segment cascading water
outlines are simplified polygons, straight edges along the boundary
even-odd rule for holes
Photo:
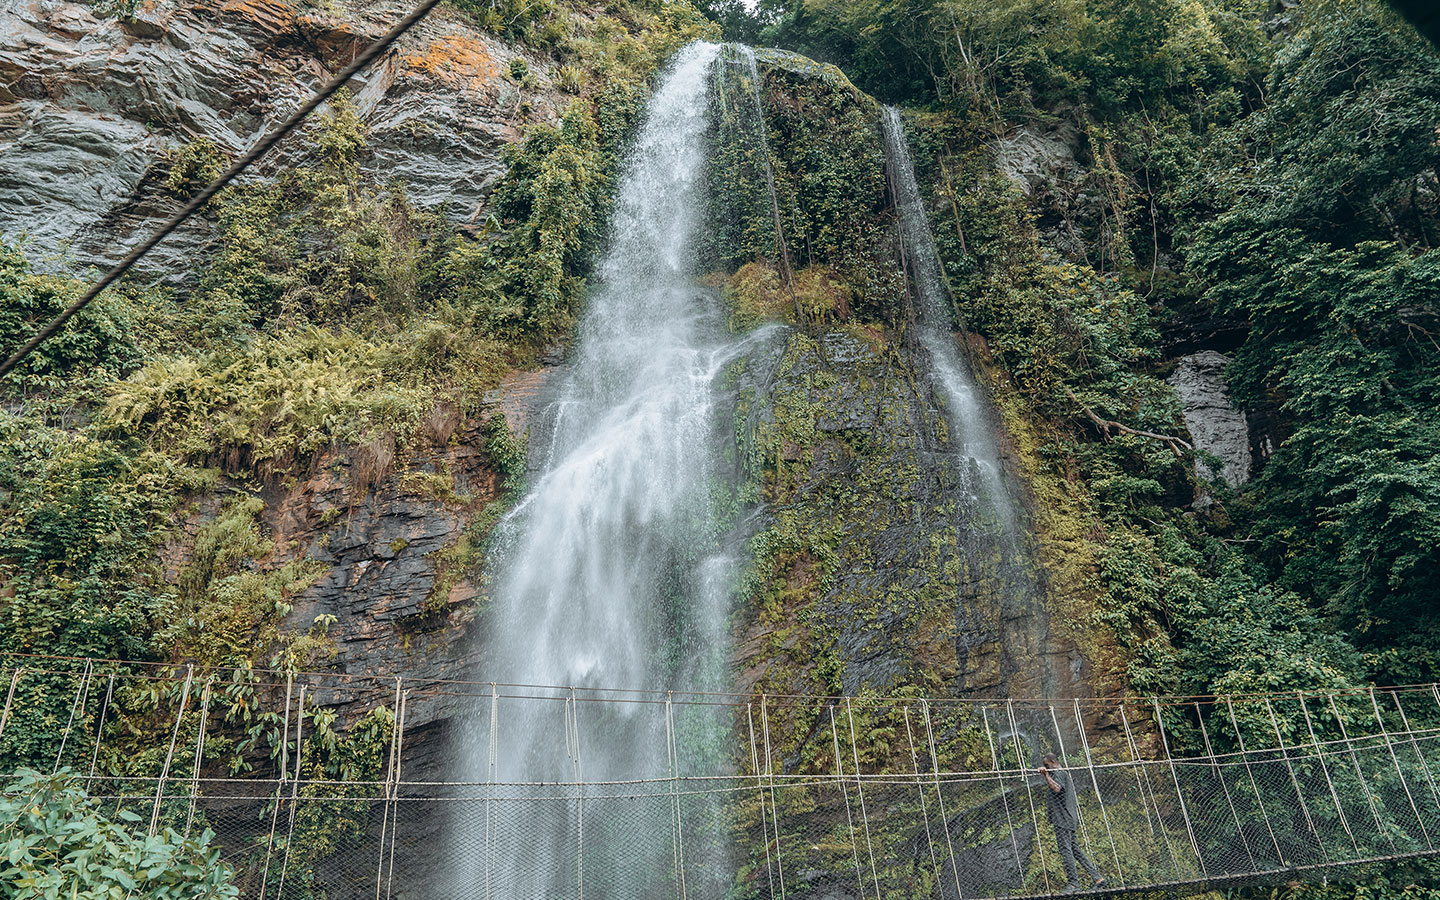
[[[944,405],[953,446],[958,450],[963,492],[959,521],[966,566],[964,593],[957,607],[957,653],[963,661],[979,619],[968,614],[967,603],[986,595],[1009,609],[1001,618],[1007,622],[1005,634],[976,636],[973,643],[998,642],[1006,659],[1001,673],[1013,691],[1028,683],[1041,694],[1056,694],[1056,673],[1045,651],[1048,628],[1027,520],[1012,493],[985,398],[950,329],[949,301],[934,241],[918,187],[899,111],[885,106],[882,121],[889,176],[899,220],[904,261],[917,298],[917,339],[929,358],[931,376]]]
[[[498,527],[488,666],[503,681],[539,685],[673,689],[710,687],[725,654],[724,629],[731,559],[715,551],[718,526],[711,508],[716,483],[716,379],[756,338],[738,341],[727,335],[715,297],[694,282],[692,241],[702,214],[708,79],[720,47],[698,42],[681,51],[655,90],[619,183],[609,249],[581,322],[573,359],[555,398],[549,456],[532,490]],[[549,898],[574,894],[582,882],[586,896],[636,896],[668,878],[667,859],[648,861],[607,829],[638,824],[592,821],[585,811],[585,788],[573,787],[573,800],[535,784],[663,778],[678,774],[671,720],[657,717],[655,704],[579,704],[558,693],[559,702],[485,706],[467,737],[467,781],[502,784],[512,798],[547,796],[522,803],[486,803],[483,845],[471,832],[460,884],[507,898]]]

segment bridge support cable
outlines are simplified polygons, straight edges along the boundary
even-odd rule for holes
[[[420,4],[377,41],[372,44],[288,118],[254,145],[227,170],[110,269],[89,289],[0,364],[0,378],[8,373],[42,343],[59,331],[65,323],[96,298],[103,290],[122,276],[142,257],[208,202],[221,190],[292,131],[311,113],[365,68],[435,7],[440,0],[423,0]]]
[[[398,755],[401,732],[401,723],[400,712],[402,697],[402,677],[395,677],[392,725],[392,733],[382,791],[382,814],[375,882],[375,899],[380,900],[384,884],[385,854],[385,843],[390,824],[392,801],[395,783],[398,777]]]
[[[1232,698],[1227,696],[1225,700],[1230,721],[1239,746],[1241,755],[1261,816],[1276,852],[1277,865],[1282,868],[1287,867],[1289,864],[1272,827],[1270,816],[1266,810],[1256,780],[1248,751],[1234,711]]]
[[[1149,803],[1154,806],[1155,823],[1164,844],[1177,880],[1184,879],[1168,833],[1146,764],[1142,759],[1129,722],[1124,699],[1119,702],[1119,708],[1127,745],[1133,761],[1138,770],[1137,781],[1140,786],[1142,806],[1145,805],[1146,788],[1149,788]],[[1147,821],[1149,817],[1149,807],[1146,806]]]
[[[282,794],[287,779],[288,759],[288,745],[286,739],[282,736],[281,747],[281,762],[274,795],[272,799],[272,814],[267,839],[267,848],[264,869],[261,876],[259,900],[265,900],[268,886],[268,874],[274,849],[274,845]],[[288,738],[293,685],[293,675],[287,674],[285,685],[285,708],[281,734]],[[381,841],[383,849],[383,829]]]
[[[91,674],[92,662],[87,660],[81,677],[77,682],[75,697],[70,707],[69,715],[65,726],[52,770],[52,775],[59,772],[62,761],[63,755],[76,719],[77,709],[83,714],[83,709],[88,692],[89,679]]]
[[[186,677],[182,685],[180,701],[177,708],[175,723],[162,768],[157,784],[149,831],[150,836],[157,834],[162,803],[164,786],[170,772],[188,698],[193,679],[193,664],[186,669]]]
[[[875,887],[877,900],[882,900],[880,884],[876,863],[868,815],[858,754],[857,738],[851,701],[847,696],[845,700],[852,752],[854,762],[857,791],[863,829],[865,835],[870,868]]]
[[[87,775],[85,789],[88,794],[91,790],[93,781],[96,773],[105,722],[112,700],[117,673],[112,671],[108,677],[106,693],[103,699],[95,727],[95,742]]]
[[[1409,785],[1396,753],[1376,698],[1374,686],[1369,689],[1369,696],[1376,720],[1397,774],[1398,778],[1427,845],[1431,850],[1435,848],[1418,807],[1410,790]]]
[[[1386,838],[1390,845],[1392,853],[1398,852],[1398,848],[1390,831],[1383,823],[1379,811],[1379,806],[1369,786],[1353,742],[1350,738],[1348,728],[1333,695],[1326,693],[1326,697],[1333,716],[1337,721],[1343,740],[1353,764],[1357,779],[1366,797],[1378,833]]]
[[[687,884],[685,879],[683,821],[678,779],[678,748],[675,741],[673,703],[673,692],[669,692],[666,699],[665,710],[667,757],[670,773],[671,796],[675,830],[672,844],[681,900],[688,900]],[[583,870],[579,879],[580,888],[580,900],[583,900]],[[577,708],[576,729],[577,749],[579,734]],[[583,842],[581,846],[582,851],[578,856],[583,860]]]
[[[1404,709],[1397,691],[1392,689],[1388,691],[1400,714],[1405,729],[1425,776],[1438,812],[1440,812],[1440,792],[1437,788],[1427,757],[1419,745],[1417,736]]]
[[[1334,803],[1339,821],[1357,856],[1360,852],[1358,844],[1343,808],[1339,794],[1336,788],[1326,759],[1315,732],[1304,693],[1297,691],[1297,700],[1301,709],[1312,743],[1312,748],[1324,774],[1328,789]]]
[[[15,668],[11,676],[4,706],[0,714],[0,736],[3,736],[9,720],[18,683],[24,667],[20,666]]]
[[[393,894],[393,886],[395,870],[395,847],[398,834],[399,796],[403,781],[403,757],[404,747],[403,740],[407,713],[409,690],[401,691],[395,729],[396,739],[394,743],[395,751],[395,776],[393,781],[390,804],[392,807],[389,852],[389,861],[385,897],[390,898]]]
[[[1206,867],[1184,797],[1184,792],[1181,786],[1174,760],[1164,726],[1162,713],[1158,697],[1152,697],[1155,721],[1176,790],[1176,795],[1188,838],[1202,875],[1207,875]]]
[[[299,690],[296,721],[295,744],[295,759],[294,776],[291,782],[291,793],[285,844],[285,849],[277,891],[277,898],[283,898],[290,860],[294,846],[294,830],[299,799],[300,780],[302,775],[303,737],[303,724],[305,705],[306,687],[302,685]]]
[[[786,896],[783,866],[783,858],[778,807],[776,799],[768,713],[768,697],[762,693],[761,700],[762,737],[765,757],[765,767],[770,795],[770,804],[774,827],[776,854],[775,853],[776,874],[782,900]]]
[[[1301,786],[1291,757],[1284,741],[1273,706],[1267,696],[1263,701],[1277,741],[1277,746],[1285,763],[1290,780],[1295,790],[1298,803],[1307,827],[1315,839],[1315,843],[1323,861],[1329,862],[1329,856],[1322,837],[1315,825],[1305,798],[1305,793]]]
[[[1068,770],[1070,766],[1069,759],[1053,703],[1048,705],[1049,717],[1055,734],[1062,765]],[[1076,795],[1076,809],[1080,836],[1088,856],[1093,860],[1095,856],[1095,851],[1091,841],[1083,812],[1080,808],[1078,788],[1074,788]]]
[[[921,807],[922,818],[928,851],[937,886],[942,880],[942,875],[932,831],[925,786],[922,777],[910,719],[910,704],[906,704],[902,709],[909,752],[911,758],[917,792]],[[957,886],[957,898],[961,894]],[[945,823],[942,818],[942,827],[947,827]]]
[[[766,861],[766,872],[770,897],[775,897],[775,883],[771,859],[771,845],[765,811],[766,801],[763,776],[759,761],[756,733],[754,725],[753,704],[746,703],[746,711],[753,772],[755,773],[759,804],[760,821]],[[778,833],[775,842],[778,855]],[[833,705],[832,707],[832,728],[833,726]],[[837,763],[838,761],[838,742],[837,744]],[[858,873],[858,856],[857,858],[857,875]]]
[[[1206,753],[1216,777],[1219,782],[1238,835],[1242,843],[1252,871],[1259,868],[1247,834],[1234,803],[1224,772],[1214,753],[1200,703],[1196,702],[1194,706]]]
[[[1081,741],[1081,747],[1100,809],[1108,840],[1110,844],[1118,878],[1121,886],[1125,887],[1125,875],[1111,827],[1110,818],[1107,811],[1095,767],[1093,754],[1090,748],[1083,717],[1078,699],[1072,701],[1076,721]]]
[[[958,865],[949,826],[949,819],[940,778],[938,748],[935,740],[929,702],[922,699],[921,704],[931,761],[931,767],[941,815],[942,830],[945,835],[950,869],[954,879],[957,900],[963,900],[963,893],[960,885]]]
[[[982,718],[996,778],[996,782],[1000,795],[1006,818],[1007,830],[1013,850],[1016,866],[1018,883],[1023,886],[1025,880],[1024,865],[1018,846],[1018,841],[1008,798],[1009,793],[1004,784],[995,740],[990,727],[988,712],[985,706],[981,705]]]
[[[206,680],[202,690],[200,702],[200,714],[194,756],[192,762],[192,776],[184,836],[188,839],[192,830],[200,792],[200,780],[203,762],[206,732],[211,702],[214,679],[213,673]],[[97,728],[97,748],[99,738]]]
[[[838,731],[834,713],[835,705],[832,701],[828,706],[835,763],[835,778],[840,791],[846,815],[847,827],[851,845],[857,882],[858,896],[864,898],[866,892],[858,849],[858,839],[854,823],[854,818],[848,794],[848,789],[844,777],[842,757],[838,737]]]
[[[497,778],[498,754],[498,691],[496,683],[491,682],[487,770],[485,792],[485,900],[493,900],[493,857],[495,852],[494,813],[494,789]]]
[[[1022,776],[1034,829],[1033,833],[1038,853],[1042,878],[1046,888],[1046,893],[1053,893],[1050,883],[1049,874],[1040,825],[1034,798],[1030,764],[1025,760],[1020,741],[1019,728],[1014,712],[1014,701],[1007,700],[1005,706],[1010,732],[1016,755],[1016,765]]]

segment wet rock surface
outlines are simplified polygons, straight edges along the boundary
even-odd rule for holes
[[[853,694],[869,688],[883,693],[904,682],[931,685],[936,692],[979,696],[1073,693],[1083,682],[1068,663],[1075,648],[1051,636],[1043,595],[1010,589],[1016,576],[999,565],[1000,552],[966,504],[969,491],[934,386],[925,378],[923,362],[909,351],[872,344],[845,332],[830,332],[817,341],[797,334],[770,359],[754,359],[746,377],[756,402],[750,426],[762,442],[771,426],[781,425],[782,436],[768,452],[776,455],[776,496],[764,512],[768,523],[801,522],[799,538],[817,546],[776,573],[776,594],[786,603],[777,623],[751,619],[736,641],[737,690],[755,687],[806,694],[819,688]],[[835,684],[813,684],[817,668],[834,672]]]
[[[204,135],[232,156],[243,153],[402,15],[406,8],[389,2],[359,4],[334,14],[275,0],[173,0],[148,6],[130,23],[104,17],[89,5],[59,0],[16,0],[0,16],[6,39],[0,58],[0,236],[25,242],[26,254],[48,268],[76,270],[113,263],[182,204],[162,187],[167,151]],[[463,224],[473,220],[503,166],[499,152],[525,122],[554,118],[558,101],[539,61],[530,66],[535,86],[521,88],[505,75],[515,50],[472,28],[462,14],[442,5],[351,86],[358,112],[370,130],[366,168],[381,180],[402,179],[417,202]],[[208,230],[199,218],[148,256],[140,269],[181,285]],[[260,177],[292,162],[305,144],[292,136],[256,167]]]

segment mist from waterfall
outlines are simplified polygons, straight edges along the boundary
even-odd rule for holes
[[[712,510],[726,423],[717,422],[719,377],[760,335],[737,339],[726,332],[716,295],[695,283],[693,239],[702,222],[709,79],[720,47],[700,42],[683,49],[658,81],[619,180],[608,253],[599,266],[571,358],[553,400],[547,456],[528,495],[498,524],[486,635],[488,676],[512,683],[563,687],[521,692],[555,699],[547,703],[480,699],[465,738],[465,781],[487,783],[483,841],[470,834],[459,883],[498,885],[504,898],[566,897],[582,883],[587,896],[636,896],[671,877],[669,857],[647,861],[606,829],[634,828],[639,822],[592,821],[583,800],[594,783],[684,775],[686,753],[716,730],[653,703],[582,703],[570,699],[569,687],[680,690],[710,687],[725,671],[725,624],[736,560],[718,548],[721,525]],[[537,783],[569,784],[573,799]],[[547,797],[524,803],[492,802],[499,798]]]

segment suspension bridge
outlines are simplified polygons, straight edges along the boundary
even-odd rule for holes
[[[1097,896],[1358,877],[1385,867],[1435,858],[1440,837],[1440,690],[1434,685],[1216,697],[1076,698],[1066,700],[759,696],[605,690],[379,677],[140,666],[106,661],[15,657],[1,671],[0,752],[13,765],[71,774],[100,810],[131,813],[138,831],[209,832],[246,898],[458,898],[530,897],[933,898],[937,900],[1044,897],[1067,891],[1037,763],[1044,753],[1055,753],[1078,789],[1077,844],[1106,878]],[[605,730],[622,726],[642,739],[624,771],[587,769],[585,747]],[[505,739],[521,723],[540,739],[517,751]],[[525,771],[554,773],[544,781],[506,780],[526,753]]]

